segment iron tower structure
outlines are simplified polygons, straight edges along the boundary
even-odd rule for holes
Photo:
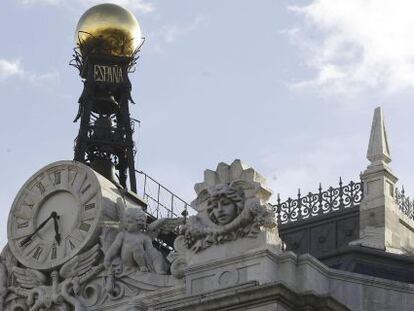
[[[109,47],[107,39],[102,36],[95,36],[87,32],[79,31],[79,39],[71,64],[78,69],[84,84],[83,91],[79,99],[79,110],[74,122],[80,121],[80,126],[78,134],[75,140],[74,155],[74,160],[87,164],[107,178],[127,189],[127,178],[129,177],[129,189],[136,194],[137,190],[134,159],[135,155],[135,148],[133,140],[134,122],[130,115],[129,105],[133,102],[131,95],[131,84],[128,73],[132,72],[138,58],[137,54],[141,45],[131,53],[124,52],[127,46],[119,44],[120,39],[116,43],[116,53],[114,53],[113,44]]]

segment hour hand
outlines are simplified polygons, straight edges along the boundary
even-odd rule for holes
[[[61,236],[59,232],[59,228],[58,221],[59,217],[56,213],[53,218],[54,220],[55,237],[55,239],[58,245],[60,245],[61,240]]]

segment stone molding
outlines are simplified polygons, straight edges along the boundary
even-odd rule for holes
[[[331,297],[327,296],[319,296],[314,293],[297,294],[288,287],[282,283],[274,283],[263,285],[259,285],[255,282],[249,282],[220,291],[213,292],[208,295],[202,295],[192,296],[179,301],[171,301],[153,306],[152,310],[156,311],[161,310],[169,311],[182,310],[261,310],[280,310],[296,310],[294,311],[317,310],[348,311],[349,309],[345,306]]]

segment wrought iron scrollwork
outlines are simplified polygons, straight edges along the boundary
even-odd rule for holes
[[[329,187],[327,190],[323,191],[320,183],[317,193],[309,193],[303,196],[299,190],[296,199],[289,198],[282,203],[280,197],[278,194],[277,203],[274,207],[277,217],[278,224],[285,224],[302,220],[340,210],[352,208],[358,205],[362,201],[363,195],[363,186],[362,182],[355,182],[351,181],[348,185],[343,185],[342,179],[339,180],[339,187]]]
[[[410,197],[405,195],[405,191],[403,186],[401,190],[401,192],[397,187],[395,190],[395,194],[396,202],[399,208],[405,215],[414,220],[414,201]]]

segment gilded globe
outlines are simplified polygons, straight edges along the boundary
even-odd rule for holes
[[[94,6],[87,10],[81,17],[77,25],[75,36],[75,41],[80,50],[81,54],[85,56],[89,54],[105,54],[109,55],[129,57],[133,56],[137,49],[142,44],[142,33],[138,22],[134,15],[129,11],[122,7],[114,4],[107,3]]]

